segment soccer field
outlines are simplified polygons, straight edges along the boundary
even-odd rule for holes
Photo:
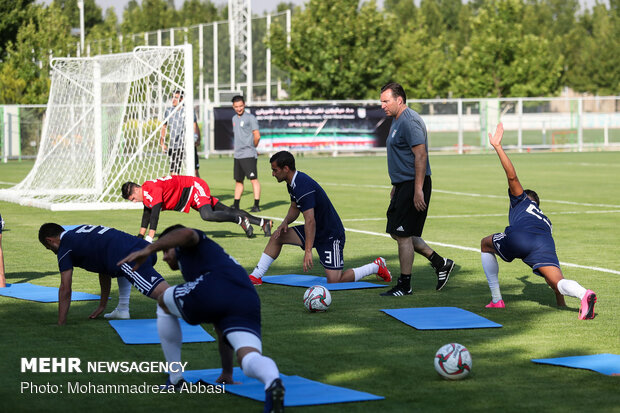
[[[588,410],[604,412],[620,411],[620,377],[606,376],[592,371],[534,364],[530,359],[609,353],[620,354],[620,236],[617,227],[620,220],[620,152],[510,154],[522,184],[539,192],[542,210],[552,221],[558,254],[565,276],[598,293],[595,320],[577,320],[578,300],[567,296],[567,308],[557,309],[552,290],[522,262],[500,263],[499,279],[507,309],[484,309],[491,297],[480,262],[480,239],[507,226],[508,199],[506,178],[496,155],[430,155],[434,190],[423,237],[441,255],[454,259],[456,267],[443,291],[435,292],[436,275],[426,259],[416,255],[413,273],[413,296],[380,297],[381,289],[335,291],[329,312],[310,315],[302,305],[303,288],[264,284],[257,288],[262,301],[263,352],[274,359],[282,373],[384,396],[385,400],[286,409],[295,412],[359,412],[530,411],[567,412]],[[228,394],[67,394],[67,383],[96,384],[164,384],[165,374],[20,373],[20,358],[45,357],[76,357],[83,361],[163,361],[160,345],[125,345],[104,319],[88,320],[97,301],[72,302],[66,327],[56,327],[57,305],[0,297],[1,338],[0,343],[0,404],[2,411],[163,411],[262,412],[262,403]],[[297,156],[297,169],[311,175],[328,193],[346,227],[345,267],[356,267],[383,255],[395,279],[399,274],[396,242],[385,234],[385,216],[390,190],[385,157],[331,157]],[[24,282],[59,287],[57,258],[37,241],[37,230],[43,222],[102,224],[137,234],[142,211],[53,212],[0,202],[0,212],[6,223],[2,239],[8,283]],[[502,324],[503,328],[435,331],[418,331],[382,313],[380,309],[457,306]],[[203,229],[249,271],[256,265],[267,240],[260,235],[249,240],[237,225],[226,223],[205,223],[194,210],[189,214],[166,212],[160,216],[159,230],[176,223]],[[467,379],[451,383],[440,378],[433,368],[433,356],[440,346],[455,341],[468,347],[473,359],[473,370]],[[279,222],[285,215],[290,202],[284,185],[271,178],[267,156],[259,157],[263,215]],[[203,159],[200,172],[220,201],[233,204],[232,157]],[[191,370],[221,367],[216,343],[184,344],[182,356]],[[302,273],[303,250],[286,245],[279,259],[271,267],[267,275]],[[0,164],[0,188],[22,180],[34,163],[25,161]],[[155,318],[155,302],[132,290],[131,318]],[[75,269],[72,290],[99,294],[97,275]],[[63,385],[63,394],[21,392],[22,383]],[[171,285],[182,282],[181,274],[170,270],[160,257],[156,267]],[[248,182],[240,205],[248,210],[252,204],[251,187]],[[312,275],[323,275],[316,253]],[[119,297],[113,281],[110,311]],[[203,325],[214,336],[213,326]]]

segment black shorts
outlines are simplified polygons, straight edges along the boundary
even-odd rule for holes
[[[252,180],[258,178],[257,173],[257,158],[243,158],[239,159],[235,158],[234,161],[234,177],[235,181],[239,182],[243,182],[245,178]]]
[[[198,147],[195,147],[194,154],[195,165],[195,169],[198,170],[200,167],[200,161],[198,151]]]
[[[419,211],[415,208],[413,200],[414,196],[414,180],[400,183],[394,185],[394,193],[387,211],[387,221],[386,232],[395,236],[404,237],[414,236],[421,237],[427,215],[428,209],[430,202],[432,188],[431,177],[425,176],[423,187],[424,198],[427,208],[423,211]]]

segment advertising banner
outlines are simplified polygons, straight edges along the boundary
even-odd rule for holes
[[[384,147],[391,122],[379,105],[366,105],[345,104],[341,105],[268,106],[264,107],[246,107],[246,111],[257,117],[261,138],[258,148],[259,152],[285,149],[304,150],[312,150],[365,149],[377,147]],[[215,150],[228,150],[233,149],[232,117],[237,115],[231,107],[214,109],[214,118]]]

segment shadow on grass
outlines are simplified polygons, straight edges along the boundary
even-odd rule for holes
[[[45,272],[14,272],[6,274],[7,282],[14,283],[25,283],[52,275],[59,275],[59,271],[47,271]],[[60,281],[60,278],[57,279]]]
[[[564,311],[574,312],[574,308],[563,306],[559,307],[556,302],[554,293],[546,283],[542,284],[534,283],[528,280],[528,275],[516,278],[525,285],[524,286],[522,291],[524,296],[525,296],[531,301],[539,303],[540,305],[549,307]],[[519,299],[517,295],[515,298]]]

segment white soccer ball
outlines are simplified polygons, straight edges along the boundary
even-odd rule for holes
[[[322,312],[326,311],[329,307],[332,301],[330,293],[328,289],[320,285],[315,285],[308,288],[305,292],[303,299],[304,306],[311,312]]]
[[[443,346],[437,351],[434,360],[434,366],[439,375],[446,379],[453,380],[457,380],[465,378],[470,373],[472,366],[472,360],[471,355],[466,347],[457,343],[451,343]]]

